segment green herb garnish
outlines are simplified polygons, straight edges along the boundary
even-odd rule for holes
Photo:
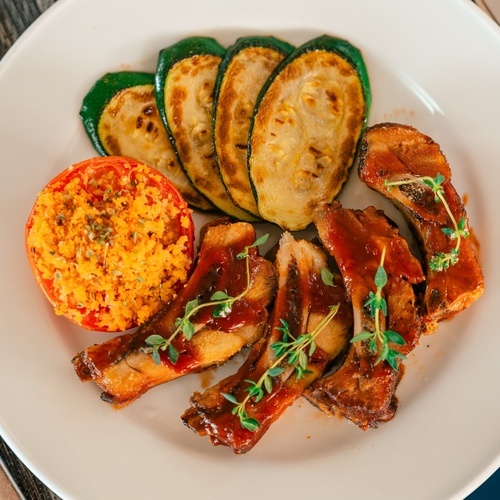
[[[469,236],[466,219],[463,216],[458,222],[455,218],[446,199],[442,185],[446,178],[439,172],[435,178],[429,176],[417,177],[413,179],[393,182],[385,181],[385,185],[389,190],[391,187],[407,185],[417,182],[425,185],[430,188],[434,194],[436,203],[442,203],[452,223],[453,228],[442,228],[441,231],[452,240],[456,240],[455,246],[448,252],[436,252],[429,263],[429,268],[434,271],[443,271],[454,265],[458,262],[460,250],[461,238],[465,238]]]
[[[378,353],[380,349],[379,355],[375,362],[375,366],[382,361],[386,361],[396,372],[398,369],[397,358],[405,359],[404,355],[389,347],[389,341],[399,345],[405,345],[405,341],[401,335],[394,331],[390,330],[382,331],[380,323],[381,321],[381,313],[385,318],[387,315],[387,303],[385,299],[382,295],[382,290],[387,283],[387,274],[383,266],[385,258],[386,250],[384,246],[382,253],[381,259],[375,275],[374,282],[377,288],[375,294],[370,290],[368,299],[363,306],[369,308],[370,314],[374,321],[374,332],[364,331],[356,335],[351,339],[351,343],[367,341],[371,352]]]
[[[172,364],[176,364],[180,353],[172,343],[175,338],[181,334],[190,342],[195,332],[195,326],[191,319],[199,310],[209,307],[214,307],[213,317],[218,318],[225,317],[229,315],[235,302],[241,299],[248,293],[251,283],[249,254],[248,252],[250,248],[256,247],[265,243],[269,235],[265,234],[250,245],[237,255],[238,260],[246,259],[246,288],[234,298],[222,291],[217,291],[210,297],[210,301],[204,303],[200,303],[199,299],[194,299],[188,302],[184,309],[184,316],[176,318],[175,323],[176,328],[168,338],[165,338],[160,335],[156,334],[151,335],[145,339],[146,347],[141,350],[151,354],[156,364],[160,364],[160,351],[167,351],[168,358]]]
[[[274,343],[270,346],[274,353],[276,359],[257,381],[245,380],[248,386],[244,391],[248,393],[240,403],[233,394],[222,393],[223,397],[235,405],[231,413],[238,417],[243,428],[254,432],[262,425],[257,419],[248,416],[246,406],[252,397],[255,402],[259,402],[266,394],[270,394],[273,389],[273,379],[280,376],[289,366],[296,374],[296,378],[300,379],[312,372],[307,369],[310,359],[316,348],[315,339],[334,317],[338,311],[340,305],[330,306],[330,311],[311,332],[294,337],[290,331],[288,323],[280,318],[281,326],[275,328],[282,332],[282,340]],[[334,286],[331,272],[322,273],[323,282],[327,285]]]

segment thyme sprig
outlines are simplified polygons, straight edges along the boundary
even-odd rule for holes
[[[288,367],[294,371],[298,380],[313,372],[308,369],[309,359],[317,349],[315,340],[338,312],[339,304],[330,307],[328,314],[320,321],[312,331],[295,337],[291,333],[288,323],[280,318],[281,326],[275,328],[283,333],[281,339],[270,346],[274,353],[276,359],[257,381],[245,380],[248,386],[245,390],[246,396],[240,403],[233,394],[222,393],[223,397],[235,405],[231,413],[237,416],[242,427],[252,432],[257,431],[261,424],[257,419],[248,416],[246,407],[252,397],[255,402],[259,402],[266,394],[270,394],[273,389],[273,380],[283,374]],[[333,282],[331,272],[322,273],[323,282],[328,285]]]
[[[458,262],[460,250],[461,238],[467,238],[469,234],[465,217],[460,218],[460,220],[456,220],[445,197],[445,193],[442,185],[446,178],[439,173],[433,178],[429,176],[417,177],[413,179],[391,182],[386,179],[385,186],[389,189],[392,187],[407,185],[412,183],[419,182],[431,188],[436,203],[442,203],[452,223],[453,227],[442,228],[441,231],[451,240],[456,240],[455,246],[448,252],[436,252],[429,263],[430,269],[434,271],[443,271],[454,265]]]
[[[217,291],[212,294],[208,302],[200,303],[200,299],[196,298],[186,303],[183,316],[176,318],[174,323],[176,328],[171,335],[167,338],[157,334],[151,335],[145,339],[146,347],[141,350],[151,354],[156,364],[160,364],[160,351],[167,351],[168,358],[172,364],[176,364],[179,357],[179,351],[173,344],[174,339],[182,334],[189,342],[195,333],[195,326],[192,320],[193,316],[201,310],[208,307],[214,307],[212,314],[214,318],[222,318],[226,317],[231,313],[234,303],[241,299],[249,292],[251,284],[249,249],[263,244],[266,242],[269,235],[265,234],[259,238],[252,244],[246,247],[235,257],[239,260],[246,259],[246,285],[242,292],[235,296],[229,296],[225,291]]]
[[[382,295],[382,291],[387,283],[387,274],[384,268],[384,264],[386,249],[384,246],[382,253],[381,259],[374,278],[374,282],[377,288],[375,293],[370,290],[368,298],[364,305],[369,308],[370,314],[374,321],[374,332],[364,331],[354,336],[350,342],[352,343],[364,341],[368,341],[369,348],[372,352],[379,353],[374,365],[378,364],[382,361],[386,361],[396,372],[398,369],[397,358],[405,359],[405,356],[397,351],[390,348],[389,342],[404,346],[406,342],[400,334],[394,331],[381,329],[381,313],[385,318],[387,315],[387,303],[385,299]]]

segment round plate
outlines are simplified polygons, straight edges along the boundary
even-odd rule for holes
[[[500,344],[495,318],[500,297],[498,256],[500,233],[494,215],[500,212],[500,197],[495,190],[500,185],[498,121],[500,114],[500,30],[469,0],[403,2],[399,0],[328,0],[255,0],[244,4],[228,0],[168,2],[160,0],[60,0],[23,35],[0,64],[0,160],[2,180],[0,264],[1,268],[0,389],[0,431],[10,446],[46,484],[62,497],[87,499],[171,497],[177,499],[210,498],[221,500],[267,498],[301,499],[311,495],[342,498],[431,499],[463,498],[499,466],[500,436],[499,362]],[[53,313],[33,279],[24,252],[24,224],[38,191],[53,177],[70,164],[95,155],[78,116],[82,98],[94,82],[106,72],[127,69],[154,71],[159,50],[188,35],[208,35],[229,46],[239,35],[272,34],[297,45],[323,33],[345,38],[362,50],[370,75],[374,99],[369,124],[392,120],[413,125],[437,141],[451,163],[456,189],[464,196],[486,278],[486,294],[458,317],[441,325],[436,335],[423,338],[408,360],[406,373],[398,390],[399,408],[394,420],[366,433],[340,419],[328,418],[300,399],[288,410],[249,454],[240,457],[223,447],[216,448],[183,426],[179,417],[189,403],[190,395],[237,368],[238,359],[209,374],[190,376],[155,389],[119,413],[100,400],[97,386],[81,383],[72,370],[71,357],[89,345],[106,340],[108,335],[84,332]],[[394,210],[359,182],[353,174],[339,200],[346,206],[359,208],[373,203],[404,224]],[[196,214],[198,228],[204,218]]]

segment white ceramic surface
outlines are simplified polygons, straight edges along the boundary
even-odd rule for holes
[[[157,0],[60,0],[22,36],[0,64],[0,158],[1,180],[0,212],[2,235],[0,249],[0,433],[41,480],[62,497],[88,500],[152,498],[239,500],[280,498],[299,499],[318,495],[324,498],[419,499],[456,499],[463,498],[500,465],[500,417],[499,376],[500,336],[497,330],[500,232],[495,221],[500,211],[500,137],[497,124],[500,113],[500,29],[468,0],[307,0],[255,0],[243,3],[226,0],[169,2]],[[398,391],[400,405],[394,420],[366,433],[340,419],[328,419],[301,400],[294,405],[247,456],[235,456],[228,448],[215,448],[183,426],[179,417],[187,405],[191,392],[235,369],[237,360],[210,376],[191,376],[153,390],[125,410],[117,413],[99,399],[98,387],[78,381],[70,361],[73,355],[91,344],[105,340],[107,335],[85,332],[53,314],[32,277],[24,253],[24,223],[38,191],[60,171],[73,162],[95,155],[78,117],[81,100],[94,81],[105,73],[122,69],[155,70],[157,51],[185,36],[195,34],[214,36],[226,46],[242,35],[272,34],[297,44],[324,32],[346,38],[362,50],[371,78],[373,101],[370,122],[397,121],[413,125],[439,142],[453,167],[455,187],[467,198],[467,206],[486,276],[487,292],[475,305],[422,341],[407,362],[407,371]],[[402,223],[395,211],[360,183],[354,173],[340,199],[349,208],[376,204]]]

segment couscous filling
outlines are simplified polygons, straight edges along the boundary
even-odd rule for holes
[[[188,237],[181,235],[180,226],[190,223],[172,201],[172,195],[166,195],[156,185],[146,182],[149,177],[142,175],[140,166],[133,181],[122,179],[116,171],[110,170],[96,181],[73,178],[69,183],[61,182],[42,192],[38,197],[31,230],[28,236],[28,245],[42,278],[52,283],[52,292],[57,314],[68,316],[78,322],[90,311],[96,311],[95,324],[111,331],[123,331],[133,325],[143,323],[165,303],[175,295],[176,285],[186,281],[191,264],[191,258],[186,251]]]

